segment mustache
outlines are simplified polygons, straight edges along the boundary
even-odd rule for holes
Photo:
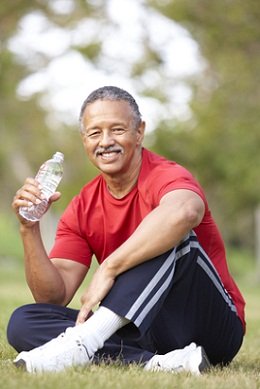
[[[123,152],[123,149],[121,147],[117,146],[110,146],[105,148],[103,147],[98,147],[95,152],[96,156],[101,155],[104,153],[109,152],[115,152],[120,153],[118,152]]]

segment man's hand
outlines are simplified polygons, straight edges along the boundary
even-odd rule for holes
[[[19,208],[24,206],[27,207],[33,204],[37,205],[45,198],[41,191],[41,187],[39,183],[33,178],[27,178],[24,183],[24,184],[16,193],[13,199],[12,207],[18,218],[21,224],[28,226],[34,225],[36,223],[27,220],[22,217],[19,213]],[[61,194],[59,192],[55,192],[49,199],[49,204],[47,209],[49,208],[52,202],[56,201],[60,198]]]
[[[77,318],[76,325],[84,323],[91,314],[92,310],[95,306],[101,302],[108,293],[114,284],[115,279],[110,270],[109,272],[106,265],[104,261],[99,267],[94,274],[92,279],[88,287],[82,296],[81,299],[82,306],[79,313]]]

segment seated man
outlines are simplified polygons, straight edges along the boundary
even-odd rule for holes
[[[35,179],[27,178],[22,188],[17,191],[13,201],[13,208],[20,222],[20,231],[24,246],[26,277],[36,303],[17,308],[11,317],[7,333],[10,344],[20,353],[15,360],[16,366],[23,366],[30,372],[60,371],[71,366],[83,366],[101,361],[120,360],[124,363],[141,363],[146,370],[183,371],[199,374],[212,365],[229,363],[240,349],[245,331],[244,310],[244,301],[228,270],[223,241],[212,217],[202,188],[185,168],[142,147],[145,127],[135,100],[128,92],[116,87],[109,86],[97,89],[89,95],[83,104],[80,117],[80,130],[83,143],[88,158],[100,171],[100,175],[85,185],[79,194],[73,198],[59,221],[55,243],[49,255],[45,251],[41,238],[39,223],[26,220],[18,213],[19,207],[41,201],[41,189]],[[99,265],[81,299],[82,306],[79,311],[67,307],[88,272],[93,254],[97,259]],[[50,204],[59,199],[61,193],[57,192],[50,198]],[[92,315],[92,309],[98,307]]]

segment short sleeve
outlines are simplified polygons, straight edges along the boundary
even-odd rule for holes
[[[200,196],[207,207],[207,203],[203,189],[201,187],[190,172],[181,166],[175,163],[176,164],[170,164],[167,166],[158,166],[154,171],[151,178],[153,183],[153,193],[154,197],[153,201],[158,204],[163,196],[169,192],[179,189],[184,189],[189,190],[194,192]]]

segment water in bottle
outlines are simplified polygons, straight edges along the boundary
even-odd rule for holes
[[[48,205],[48,201],[51,196],[56,190],[62,178],[63,172],[63,167],[64,155],[60,152],[56,152],[51,159],[42,164],[35,178],[41,185],[42,187],[41,191],[44,197],[40,204],[33,204],[28,207],[20,207],[19,212],[21,216],[28,220],[33,221],[38,221],[42,216],[45,212]]]

